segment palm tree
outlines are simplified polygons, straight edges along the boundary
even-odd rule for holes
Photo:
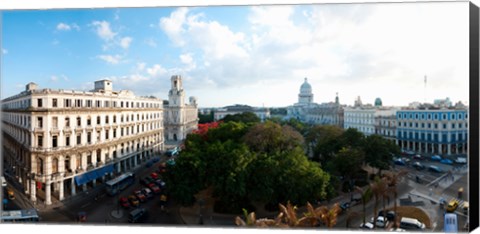
[[[366,223],[366,204],[372,197],[372,191],[370,187],[363,188],[356,186],[355,189],[357,191],[361,194],[361,198],[363,207],[363,223]]]
[[[330,208],[326,206],[322,206],[318,208],[322,222],[329,228],[331,228],[335,226],[337,221],[338,215],[339,214],[341,209],[338,203],[333,204]]]
[[[389,173],[384,176],[387,178],[387,179],[389,187],[389,191],[393,193],[394,203],[394,209],[395,215],[397,212],[397,200],[398,192],[397,188],[400,178],[408,174],[408,171],[404,169],[396,173]],[[397,226],[397,222],[395,222],[395,226]]]
[[[386,178],[381,178],[376,177],[374,182],[372,183],[370,183],[370,187],[373,193],[375,199],[374,212],[374,216],[373,224],[375,229],[376,227],[376,221],[378,217],[377,215],[379,214],[377,213],[378,207],[378,203],[380,198],[383,197],[386,192],[387,188]]]

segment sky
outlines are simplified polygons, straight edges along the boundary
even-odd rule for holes
[[[90,9],[2,10],[1,33],[1,99],[11,96],[24,90],[27,83],[34,82],[41,88],[91,90],[95,80],[112,79],[114,90],[130,89],[138,96],[154,96],[167,100],[171,75],[182,75],[186,97],[195,96],[200,107],[219,107],[236,104],[244,104],[253,106],[282,107],[297,103],[300,87],[306,77],[313,88],[314,102],[321,103],[334,101],[337,92],[342,104],[352,105],[358,95],[364,103],[372,103],[379,96],[385,105],[403,106],[416,101],[422,102],[449,97],[454,103],[459,101],[468,104],[469,68],[468,2],[418,2],[414,3],[327,4],[259,6],[156,7]]]

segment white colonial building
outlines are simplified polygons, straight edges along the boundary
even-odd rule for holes
[[[354,106],[345,108],[344,113],[344,129],[354,128],[366,135],[378,134],[390,140],[395,141],[396,133],[396,112],[400,109],[393,107],[383,107],[381,99],[377,98],[375,101],[375,107],[369,104],[363,105],[359,96],[355,101]]]
[[[302,122],[310,124],[331,125],[343,126],[343,120],[344,116],[343,109],[339,102],[338,93],[334,102],[325,103],[319,104],[313,102],[313,94],[311,85],[308,82],[306,77],[302,86],[301,84],[300,91],[298,97],[298,102],[291,106],[287,107],[287,114],[286,119],[294,118]]]
[[[182,77],[177,75],[171,76],[171,88],[168,95],[169,99],[167,104],[166,102],[164,106],[165,110],[165,134],[166,140],[173,141],[180,141],[185,139],[188,134],[197,129],[198,125],[198,112],[197,101],[195,97],[190,97],[189,104],[185,104],[185,93],[182,82]]]
[[[262,122],[271,117],[269,108],[261,108],[253,107],[246,105],[241,105],[237,104],[237,105],[228,106],[214,110],[214,121],[218,121],[224,118],[228,115],[242,114],[242,113],[246,112],[250,112],[255,114]]]
[[[33,202],[41,201],[48,205],[57,200],[63,200],[69,196],[73,196],[79,191],[85,191],[120,173],[131,170],[164,148],[164,126],[163,103],[161,99],[135,96],[131,91],[113,91],[111,81],[107,80],[95,81],[94,89],[90,92],[66,90],[39,89],[35,83],[28,83],[25,91],[2,101],[3,156],[6,162],[5,166],[21,184]]]

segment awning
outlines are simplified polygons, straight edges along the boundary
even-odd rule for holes
[[[114,171],[114,167],[113,164],[111,164],[106,166],[78,175],[74,178],[77,185],[79,186],[94,180],[103,176]]]

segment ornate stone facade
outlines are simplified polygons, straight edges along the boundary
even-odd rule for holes
[[[3,156],[6,162],[5,168],[22,184],[25,191],[33,202],[41,201],[49,205],[55,200],[62,200],[69,196],[73,196],[79,191],[85,191],[123,172],[130,170],[164,149],[164,128],[163,103],[161,99],[135,96],[132,92],[123,90],[118,92],[112,90],[112,82],[108,80],[95,81],[95,89],[89,92],[65,90],[37,89],[37,85],[33,83],[28,84],[26,90],[2,101]]]
[[[189,97],[189,104],[185,104],[185,92],[183,88],[183,84],[182,77],[177,75],[171,76],[171,88],[169,92],[169,98],[168,103],[164,105],[166,115],[165,116],[165,138],[169,141],[180,141],[185,139],[188,134],[197,129],[198,125],[198,112],[197,101],[195,97]]]

